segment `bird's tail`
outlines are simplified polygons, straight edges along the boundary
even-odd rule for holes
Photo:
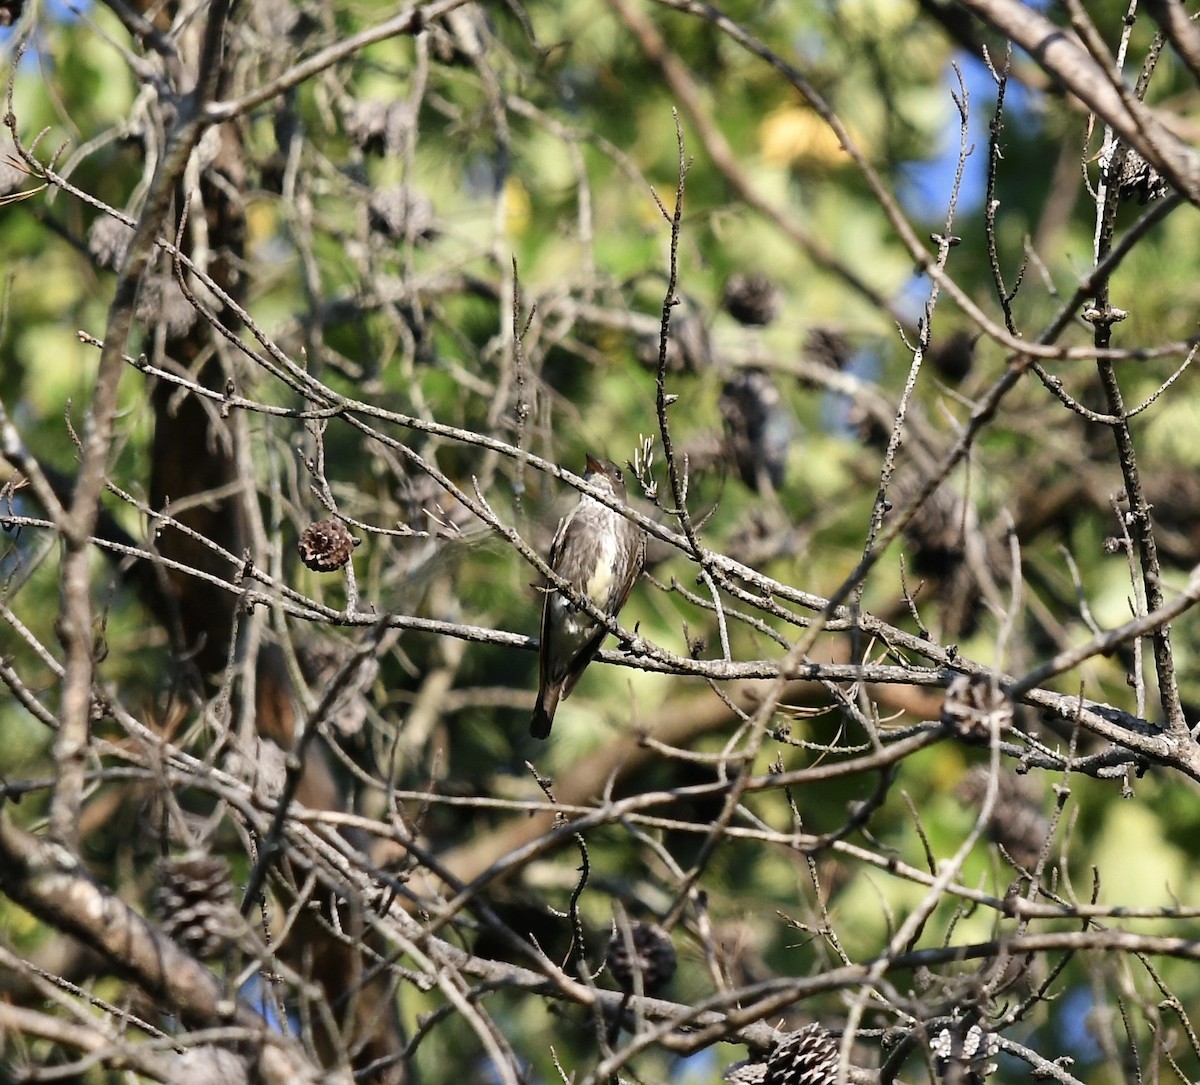
[[[539,690],[539,694],[535,706],[530,726],[530,733],[532,737],[543,740],[549,736],[558,702],[560,697],[561,685],[557,684]]]

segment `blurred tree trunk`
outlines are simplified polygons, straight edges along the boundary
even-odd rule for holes
[[[162,557],[222,580],[232,581],[239,571],[200,538],[206,539],[238,558],[247,553],[256,565],[266,561],[251,532],[251,502],[257,500],[255,480],[239,474],[239,426],[210,400],[161,380],[151,389],[155,426],[150,485],[151,505],[156,509],[183,506],[173,517],[189,531],[164,524],[156,539]],[[249,614],[239,614],[236,594],[218,590],[201,577],[166,569],[176,625],[172,638],[181,660],[210,694],[220,685],[232,660],[234,680],[231,721],[246,713],[237,676],[253,674],[254,703],[251,715],[256,735],[289,750],[296,733],[299,703],[279,645],[247,635]],[[234,123],[216,129],[216,151],[200,176],[199,201],[203,216],[203,235],[197,230],[195,194],[177,189],[174,224],[177,231],[185,205],[192,200],[180,249],[189,257],[204,260],[206,273],[239,306],[245,297],[246,276],[242,272],[246,234],[245,210],[246,170],[241,137]],[[358,1021],[342,1031],[361,1045],[353,1054],[356,1068],[396,1053],[401,1048],[392,992],[380,978],[353,999],[347,987],[362,970],[355,945],[331,937],[324,923],[332,917],[304,910],[279,952],[290,965],[320,983],[332,1007],[352,1007]],[[158,289],[163,366],[221,395],[238,380],[219,331],[189,308],[187,321],[172,322],[169,300],[177,288],[169,265],[163,261],[160,282],[141,286]],[[309,744],[296,800],[313,809],[343,809],[343,797],[321,745]],[[137,9],[163,31],[171,27],[177,5],[138,0]],[[213,314],[232,335],[240,334],[242,324],[234,307],[223,305]],[[326,1057],[345,1056],[336,1039],[316,1029]],[[201,26],[181,40],[196,47],[184,66],[195,72]],[[399,1083],[406,1078],[398,1065],[367,1079]],[[232,42],[226,42],[224,84],[237,54]]]

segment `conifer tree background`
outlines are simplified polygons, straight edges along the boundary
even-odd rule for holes
[[[1200,1074],[1200,886],[1190,858],[1200,815],[1195,603],[1200,597],[1200,408],[1191,367],[1198,331],[1200,33],[1185,3],[1025,6],[1014,0],[837,0],[821,5],[680,0],[376,3],[359,0],[109,0],[84,7],[0,0],[7,87],[0,181],[0,1077],[19,1081],[720,1082],[1194,1081]],[[529,739],[546,552],[560,517],[578,498],[586,452],[624,464],[633,515],[651,535],[646,572],[545,744]]]

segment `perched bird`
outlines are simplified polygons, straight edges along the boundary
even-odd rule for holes
[[[646,540],[642,528],[586,493],[559,526],[547,560],[551,568],[606,615],[617,616],[644,564]],[[531,736],[540,739],[548,738],[559,699],[568,696],[603,642],[607,628],[549,584],[545,588],[541,628],[539,692],[530,727]],[[626,500],[626,488],[622,472],[612,463],[587,455],[584,480],[609,493],[618,503]]]

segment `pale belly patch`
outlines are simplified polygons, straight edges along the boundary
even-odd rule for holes
[[[606,606],[613,583],[613,569],[617,554],[617,540],[614,532],[606,532],[601,536],[602,544],[597,551],[597,560],[591,575],[584,586],[585,593],[602,609]]]

